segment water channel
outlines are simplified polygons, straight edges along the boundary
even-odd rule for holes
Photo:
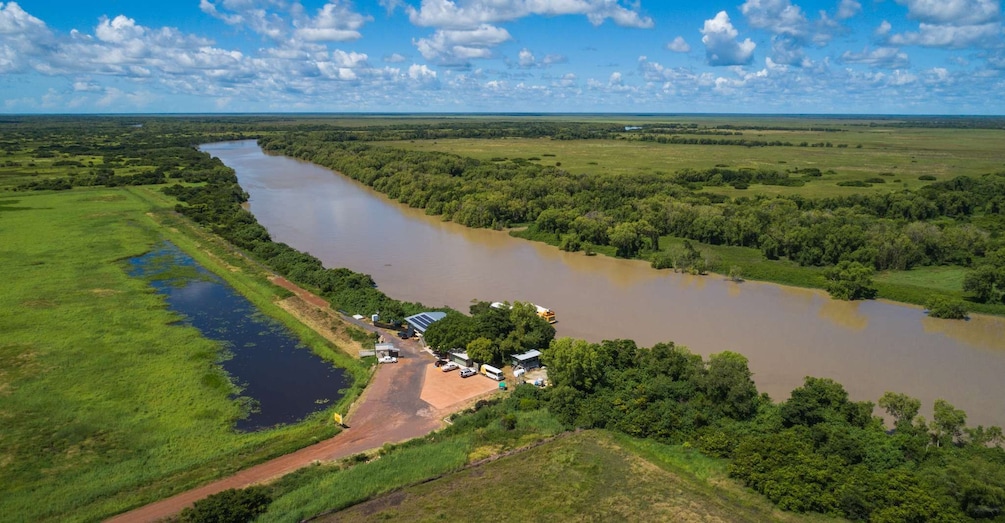
[[[447,305],[465,312],[473,299],[492,301],[530,301],[556,310],[558,335],[591,340],[633,338],[642,346],[671,340],[705,356],[728,349],[745,354],[760,390],[781,401],[809,375],[834,378],[845,386],[853,399],[875,401],[888,389],[921,398],[927,413],[935,399],[942,397],[968,413],[968,425],[1005,423],[1005,319],[977,315],[966,322],[928,318],[920,308],[881,301],[847,302],[830,300],[824,292],[754,282],[732,283],[715,276],[698,277],[653,270],[644,262],[563,252],[546,245],[512,238],[504,232],[466,228],[403,206],[356,182],[324,168],[289,158],[264,154],[254,141],[210,143],[200,147],[236,170],[241,185],[250,195],[250,209],[275,239],[317,256],[329,267],[344,267],[372,275],[382,290],[393,297],[434,306]]]
[[[205,337],[225,343],[226,355],[219,364],[242,389],[240,396],[251,399],[254,408],[248,417],[236,421],[235,428],[242,431],[256,430],[282,424],[293,423],[341,398],[340,390],[349,384],[343,370],[324,361],[299,342],[296,335],[279,322],[262,314],[253,304],[172,244],[167,243],[162,247],[142,256],[130,260],[133,276],[147,278],[158,293],[165,295],[169,309],[184,316],[183,322],[198,329]]]

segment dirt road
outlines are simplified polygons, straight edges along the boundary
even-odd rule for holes
[[[397,363],[381,365],[347,421],[350,428],[327,440],[241,471],[234,475],[119,515],[109,520],[115,522],[147,522],[160,520],[177,514],[195,502],[212,494],[232,488],[240,488],[274,479],[317,461],[335,460],[368,450],[380,447],[386,443],[403,441],[424,435],[439,428],[443,417],[470,401],[470,394],[459,395],[453,403],[436,402],[439,408],[435,408],[421,399],[426,373],[433,358],[420,348],[417,341],[393,339],[402,353]],[[322,299],[290,284],[288,288],[306,300],[316,304]],[[362,327],[373,330],[372,326],[358,323]]]

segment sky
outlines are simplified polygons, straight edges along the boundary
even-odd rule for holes
[[[284,112],[729,113],[840,114],[1005,114],[1005,38],[1000,0],[719,0],[695,1],[613,0],[198,0],[148,1],[106,0],[23,0],[0,3],[0,113],[239,113]]]

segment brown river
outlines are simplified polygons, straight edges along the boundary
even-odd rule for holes
[[[563,252],[551,246],[513,238],[503,232],[466,228],[403,206],[354,181],[322,167],[288,158],[264,154],[254,141],[213,143],[200,147],[236,170],[241,185],[250,195],[250,209],[274,239],[315,255],[329,267],[344,267],[371,275],[385,293],[396,298],[436,306],[446,305],[465,312],[472,301],[529,301],[555,310],[557,334],[590,340],[628,338],[645,347],[661,341],[675,341],[704,356],[729,349],[747,355],[758,388],[780,401],[808,375],[833,378],[844,385],[853,399],[875,401],[888,389],[921,398],[928,414],[935,399],[943,398],[968,413],[968,425],[1005,424],[1005,319],[975,315],[968,321],[929,319],[920,308],[881,301],[847,302],[830,300],[824,292],[756,282],[731,283],[718,276],[689,276],[654,270],[645,262]]]

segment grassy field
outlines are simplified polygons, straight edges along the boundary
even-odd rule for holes
[[[743,136],[721,138],[814,143],[831,142],[835,147],[757,147],[669,144],[623,140],[566,140],[512,138],[500,139],[453,139],[382,142],[396,147],[447,152],[484,160],[525,158],[543,165],[557,165],[572,173],[613,174],[673,172],[685,168],[704,169],[716,167],[767,169],[779,171],[816,168],[826,174],[819,178],[803,178],[807,183],[801,187],[751,185],[749,189],[739,190],[729,187],[707,187],[707,191],[733,196],[764,194],[797,194],[805,196],[828,196],[918,188],[928,182],[918,180],[919,176],[929,175],[941,180],[961,175],[977,175],[1005,170],[1005,150],[1000,145],[1005,133],[999,130],[897,129],[846,126],[845,132],[779,131],[743,131]],[[885,180],[870,187],[841,187],[837,182],[873,179]]]
[[[694,451],[597,431],[586,431],[552,441],[538,447],[485,464],[456,472],[436,480],[405,488],[320,519],[324,521],[492,521],[803,521],[807,518],[777,511],[766,501],[726,477],[724,463],[704,457]]]
[[[378,452],[368,456],[358,455],[358,459],[349,458],[340,463],[321,465],[300,470],[281,479],[271,486],[275,500],[268,508],[268,512],[259,518],[259,522],[296,522],[324,512],[345,508],[397,489],[424,481],[459,469],[467,463],[526,446],[563,432],[564,428],[547,410],[537,409],[515,413],[516,429],[508,430],[501,425],[498,405],[460,416],[446,430],[398,445],[387,445]]]
[[[221,348],[191,328],[175,324],[178,319],[143,280],[128,277],[125,259],[141,254],[168,238],[233,284],[267,312],[292,324],[271,302],[278,291],[236,258],[199,237],[186,236],[184,221],[160,223],[170,217],[154,188],[78,189],[56,193],[0,194],[0,262],[7,278],[0,295],[0,480],[0,515],[12,521],[74,521],[95,520],[149,502],[333,435],[335,430],[321,413],[299,424],[259,433],[239,434],[230,428],[240,409],[230,398],[232,388],[215,363]],[[349,363],[319,337],[299,328],[298,333],[323,357]],[[350,372],[366,377],[358,365]]]

